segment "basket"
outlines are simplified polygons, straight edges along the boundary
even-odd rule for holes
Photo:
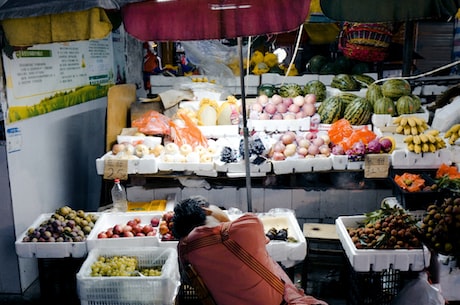
[[[76,276],[77,280],[77,291],[82,305],[154,305],[159,305],[174,304],[175,300],[180,284],[180,279],[177,261],[177,250],[170,248],[147,247],[139,248],[134,247],[127,249],[119,248],[115,249],[109,248],[98,248],[90,251],[87,258]],[[91,265],[101,256],[109,257],[122,255],[137,257],[139,268],[148,268],[162,266],[162,271],[160,276],[129,276],[95,277],[91,277]]]
[[[368,62],[376,62],[383,61],[387,56],[392,37],[391,27],[385,23],[373,23],[369,24],[365,23],[344,23],[344,26],[339,38],[339,48],[345,56],[351,59]]]
[[[407,284],[412,280],[418,277],[419,272],[409,271],[401,271],[397,269],[387,269],[377,272],[357,272],[349,265],[349,284],[350,286],[348,290],[347,304],[354,305],[388,305],[392,304],[393,300],[402,289]]]

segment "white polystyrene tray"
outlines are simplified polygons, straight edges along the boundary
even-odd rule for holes
[[[376,127],[382,127],[395,126],[393,123],[394,118],[397,118],[387,114],[372,114],[371,119],[372,124]],[[429,120],[429,113],[424,105],[423,107],[422,105],[422,112],[418,112],[413,114],[404,114],[400,116],[415,116],[425,120],[427,123]]]
[[[133,157],[135,158],[128,160],[128,164],[127,171],[128,174],[152,174],[158,172],[158,162],[153,154],[142,158]],[[107,152],[105,155],[100,158],[96,159],[96,167],[98,175],[104,175],[105,161],[106,160],[111,158],[116,160],[116,158],[111,152]]]
[[[16,239],[15,244],[16,253],[18,257],[29,258],[62,258],[71,257],[78,258],[86,256],[87,252],[87,246],[85,241],[81,242],[23,242],[22,240],[26,235],[29,228],[37,228],[43,222],[49,219],[52,215],[52,213],[46,213],[41,215]],[[99,215],[99,213],[91,213],[95,214]]]
[[[305,118],[292,120],[264,120],[248,119],[247,126],[250,131],[262,131],[273,132],[296,131],[310,131],[310,116]]]
[[[237,125],[217,125],[213,126],[198,126],[204,137],[209,138],[217,138],[239,136],[239,126]]]
[[[207,163],[193,163],[189,162],[183,163],[170,162],[158,161],[158,170],[161,171],[184,171],[201,172],[205,172],[209,171],[210,172],[214,170],[214,164],[213,162]]]
[[[443,164],[452,164],[451,158],[452,158],[451,152],[448,148],[444,148],[432,153],[422,153],[418,154],[413,152],[411,152],[406,149],[399,149],[392,152],[391,157],[391,163],[394,168],[400,169],[409,168],[425,169],[433,168],[437,168]]]
[[[105,212],[107,213],[102,213],[93,229],[87,238],[86,242],[88,251],[98,248],[141,247],[158,246],[159,242],[159,227],[155,227],[158,233],[155,236],[110,238],[100,239],[97,236],[100,232],[105,231],[117,224],[124,225],[129,221],[137,217],[141,220],[141,225],[149,224],[151,219],[154,217],[162,217],[164,212]]]
[[[347,228],[356,228],[358,224],[364,221],[365,215],[356,215],[354,216],[341,216],[336,219],[336,229],[343,248],[354,270],[358,272],[367,272],[372,271],[379,272],[388,269],[396,269],[402,271],[421,271],[430,265],[430,252],[424,245],[422,249],[396,249],[392,250],[380,249],[357,249],[353,243],[348,233]]]
[[[218,172],[235,173],[245,173],[245,163],[243,159],[242,161],[238,162],[231,163],[227,163],[220,161],[216,161],[215,164],[215,168]],[[250,163],[250,170],[251,174],[254,173],[267,173],[271,171],[272,169],[272,162],[270,161],[266,161],[259,165],[254,164]]]
[[[313,158],[301,158],[297,159],[293,158],[280,161],[272,161],[273,166],[273,170],[275,174],[305,173],[312,172],[332,170],[332,161],[330,157],[322,157],[318,156]]]

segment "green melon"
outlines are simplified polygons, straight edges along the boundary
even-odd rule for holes
[[[362,97],[359,97],[354,100],[348,104],[344,111],[343,118],[349,121],[353,125],[361,125],[368,124],[372,114],[372,109],[370,104],[367,99]]]
[[[383,95],[381,88],[381,85],[374,83],[370,85],[369,85],[366,92],[366,97],[372,106],[374,105],[375,101],[376,101],[384,96]]]
[[[307,69],[312,73],[319,74],[320,71],[323,66],[329,61],[328,58],[322,55],[315,55],[308,61],[307,65]]]
[[[410,84],[407,80],[403,79],[388,79],[381,85],[382,93],[385,96],[390,98],[394,100],[396,100],[403,96],[411,94],[411,88]]]
[[[393,100],[387,97],[381,97],[381,98],[375,101],[373,105],[373,112],[376,114],[388,114],[392,116],[396,115],[396,109],[395,104]]]
[[[338,89],[342,91],[354,91],[359,90],[359,85],[356,81],[351,75],[347,74],[339,74],[334,76],[331,82],[331,87],[334,88]]]
[[[398,115],[407,114],[412,114],[416,112],[417,110],[416,108],[417,104],[410,95],[406,95],[405,96],[401,96],[396,102],[396,110]]]
[[[315,94],[317,102],[322,102],[326,97],[327,90],[326,85],[319,80],[311,80],[304,86],[303,91],[304,95],[311,94]]]
[[[344,106],[343,101],[337,96],[330,96],[323,101],[318,108],[317,112],[320,116],[321,120],[321,123],[326,124],[331,124],[343,117]]]

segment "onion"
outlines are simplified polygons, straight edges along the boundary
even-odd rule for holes
[[[310,93],[306,95],[304,99],[306,104],[310,104],[315,105],[315,104],[317,100],[317,98],[315,94],[311,93]]]
[[[272,115],[277,111],[277,107],[273,104],[272,103],[268,103],[264,108],[264,112],[265,112]]]
[[[344,155],[345,153],[343,147],[340,145],[335,145],[333,146],[331,151],[333,155]]]
[[[304,113],[306,112],[300,111],[295,114],[296,119],[302,119],[308,116]]]
[[[374,153],[376,154],[381,152],[382,148],[381,149],[381,144],[378,139],[374,139],[370,141],[369,142],[367,145],[366,152],[370,153]]]
[[[297,151],[297,153],[301,156],[305,157],[308,153],[308,151],[307,147],[302,147],[298,146]]]
[[[276,111],[280,113],[286,113],[288,108],[288,105],[287,105],[283,103],[279,103],[281,104],[276,105]]]
[[[112,147],[112,153],[113,155],[117,155],[120,152],[124,151],[125,147],[125,144],[114,144]]]
[[[299,112],[300,110],[300,109],[299,105],[297,105],[295,103],[291,104],[288,108],[288,111],[294,113],[294,114]]]
[[[266,105],[269,101],[269,99],[267,95],[261,94],[263,95],[259,95],[256,100],[257,100],[258,103],[262,105]]]
[[[276,105],[282,103],[283,99],[280,95],[276,94],[274,94],[271,98],[271,102]]]
[[[285,148],[285,144],[284,144],[280,141],[279,141],[275,143],[273,147],[273,151],[276,152],[283,152]]]
[[[300,107],[304,105],[305,101],[304,97],[299,95],[299,96],[294,97],[293,102],[296,105]]]

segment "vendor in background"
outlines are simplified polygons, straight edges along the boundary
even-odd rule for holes
[[[287,304],[291,305],[312,304],[328,304],[304,294],[303,290],[297,288],[278,263],[272,259],[266,249],[266,245],[269,241],[265,234],[262,222],[257,216],[251,213],[247,213],[231,222],[226,213],[216,206],[209,204],[205,198],[196,196],[183,200],[175,206],[172,231],[175,237],[179,239],[178,249],[181,271],[187,271],[187,275],[198,294],[204,299],[208,293],[208,304],[227,305],[272,305]],[[201,280],[204,285],[196,285],[195,279]]]

